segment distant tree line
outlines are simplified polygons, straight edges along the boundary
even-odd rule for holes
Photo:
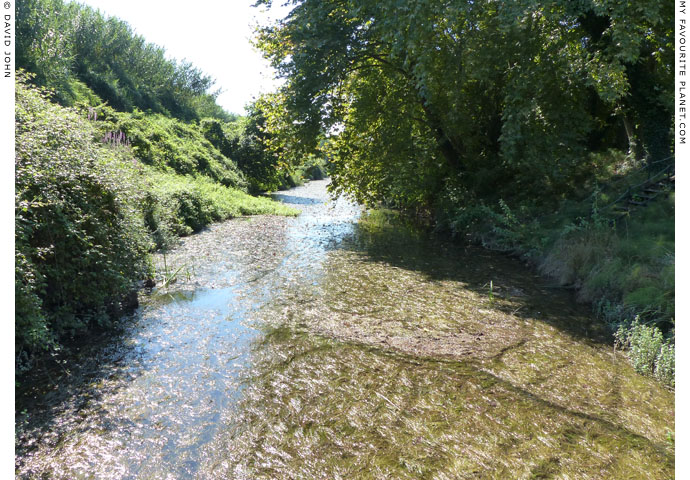
[[[130,112],[136,107],[140,110],[166,114],[184,121],[196,120],[208,116],[229,120],[233,118],[216,103],[217,92],[211,91],[214,81],[187,61],[178,62],[166,58],[164,48],[148,42],[142,36],[135,34],[127,23],[114,17],[107,17],[88,6],[56,0],[22,0],[16,4],[16,65],[35,74],[35,83],[55,89],[59,103],[70,105],[82,97],[85,85],[101,99],[117,110]]]

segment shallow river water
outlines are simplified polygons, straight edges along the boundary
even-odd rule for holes
[[[157,259],[158,269],[181,270],[174,284],[140,296],[141,308],[131,317],[123,319],[120,334],[95,341],[77,360],[69,361],[22,386],[17,399],[16,473],[18,478],[75,479],[454,479],[476,478],[663,479],[673,477],[674,394],[634,372],[582,306],[517,261],[479,249],[432,238],[386,213],[366,213],[344,200],[330,201],[323,180],[275,196],[303,211],[299,217],[252,217],[223,222],[187,239],[174,251]]]

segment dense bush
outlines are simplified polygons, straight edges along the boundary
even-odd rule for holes
[[[373,205],[380,203],[403,209],[429,208],[450,182],[491,207],[502,198],[512,207],[532,202],[557,204],[563,197],[576,196],[598,172],[590,153],[602,153],[614,148],[633,152],[659,163],[671,155],[673,123],[673,11],[671,3],[648,0],[633,2],[554,0],[443,2],[424,0],[359,0],[351,3],[332,0],[295,0],[289,17],[258,30],[256,43],[286,81],[267,104],[266,117],[271,134],[280,140],[275,150],[288,158],[326,149],[332,163],[333,189]]]
[[[138,282],[151,274],[149,252],[154,248],[170,248],[179,237],[196,231],[214,221],[250,214],[297,214],[295,210],[265,198],[255,198],[240,190],[223,185],[242,186],[242,178],[233,165],[203,138],[197,127],[158,115],[124,114],[100,107],[101,120],[93,120],[93,114],[51,103],[49,91],[27,85],[29,75],[17,73],[16,99],[15,281],[17,366],[20,371],[29,367],[32,354],[58,346],[66,338],[78,336],[94,326],[107,326],[110,320],[136,303],[136,296],[132,296]],[[158,153],[176,143],[180,162],[185,154],[196,154],[187,175],[176,174],[166,161],[176,165],[172,152]],[[114,128],[125,129],[134,140],[132,147],[125,141],[102,141],[103,131]],[[137,158],[141,151],[136,146],[149,141],[154,166],[144,165]]]
[[[16,136],[15,245],[16,347],[20,361],[27,358],[24,352],[46,348],[62,337],[76,335],[92,325],[107,322],[109,315],[120,313],[127,306],[122,303],[138,281],[149,272],[147,253],[152,246],[137,207],[142,198],[140,174],[129,156],[116,148],[98,145],[93,140],[95,133],[89,122],[74,111],[51,104],[45,91],[25,86],[26,76],[19,73],[16,91]]]
[[[303,159],[301,164],[286,171],[279,177],[279,189],[283,190],[302,185],[307,181],[325,179],[328,175],[327,162],[323,159],[312,155],[308,155]]]
[[[629,217],[612,227],[608,223],[600,224],[582,219],[567,232],[552,232],[551,236],[556,239],[544,253],[544,260],[541,265],[544,273],[554,276],[563,284],[570,284],[579,287],[578,297],[583,301],[590,302],[599,307],[599,313],[610,320],[613,328],[637,314],[645,321],[654,323],[667,333],[673,328],[675,311],[675,282],[674,195],[658,200],[648,207],[633,211]]]
[[[102,105],[88,110],[97,118],[94,124],[98,131],[98,139],[112,132],[122,132],[131,145],[134,156],[142,162],[162,170],[166,170],[185,175],[203,175],[227,187],[246,189],[247,181],[234,162],[222,153],[205,138],[199,126],[195,124],[187,124],[176,119],[159,114],[146,114],[140,111],[129,113],[118,112],[111,108]]]

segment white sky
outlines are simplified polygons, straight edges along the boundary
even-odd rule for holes
[[[276,3],[270,13],[251,6],[257,0],[197,0],[191,1],[169,0],[77,0],[82,3],[98,9],[107,16],[114,16],[127,22],[137,34],[142,35],[147,41],[165,48],[167,58],[187,59],[196,67],[217,81],[211,90],[223,89],[216,101],[229,112],[243,114],[245,105],[261,93],[273,91],[279,83],[273,79],[273,72],[268,63],[250,44],[254,26],[259,22],[263,24],[271,18],[282,18],[290,10]]]

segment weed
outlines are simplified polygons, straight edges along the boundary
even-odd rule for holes
[[[633,366],[637,372],[646,375],[653,376],[658,380],[668,386],[675,387],[675,347],[670,338],[665,340],[661,330],[657,327],[641,323],[638,315],[629,326],[621,325],[615,335],[617,345],[625,350]]]
[[[176,267],[169,266],[167,263],[167,257],[164,251],[163,256],[163,270],[156,273],[156,277],[160,279],[162,288],[166,288],[179,280],[177,279],[183,278],[189,281],[193,275],[193,267],[191,268],[186,264]]]

